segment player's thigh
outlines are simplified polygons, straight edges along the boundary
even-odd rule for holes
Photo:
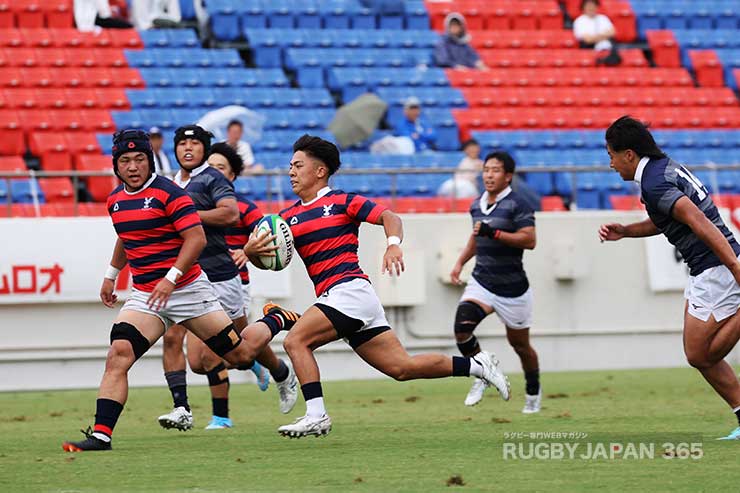
[[[233,323],[224,310],[216,310],[194,318],[181,322],[185,327],[197,337],[203,341],[205,341],[212,337],[217,335],[227,327]]]
[[[511,346],[515,348],[520,347],[526,347],[530,345],[530,332],[529,328],[523,328],[521,329],[509,327],[507,325],[506,330],[507,339]]]
[[[463,297],[465,298],[461,298],[460,303],[465,302],[469,302],[474,304],[480,307],[485,313],[487,315],[494,313],[494,308],[490,305],[481,300],[473,298],[467,298]]]
[[[132,326],[143,336],[149,341],[150,345],[154,344],[165,332],[165,325],[161,318],[155,315],[134,310],[122,310],[119,314],[114,324],[128,324]]]
[[[245,328],[246,328],[248,324],[247,321],[247,316],[245,315],[232,319],[237,331],[240,332]]]
[[[386,330],[355,348],[355,352],[366,362],[380,371],[387,374],[394,373],[393,368],[406,362],[409,357],[409,355],[397,337],[392,330]]]
[[[704,355],[708,350],[712,340],[715,336],[717,332],[729,319],[717,322],[712,315],[705,321],[695,317],[688,312],[688,300],[685,305],[684,316],[684,326],[683,335],[684,349],[687,356],[691,359],[692,356],[697,356]]]
[[[312,349],[316,349],[328,343],[338,340],[339,336],[332,323],[322,311],[315,306],[311,306],[299,319],[288,333],[284,341],[284,347],[289,351],[294,348],[299,347],[308,347]]]

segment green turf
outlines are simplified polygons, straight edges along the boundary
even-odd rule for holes
[[[291,440],[277,436],[276,427],[293,420],[304,409],[302,401],[289,417],[278,414],[275,388],[262,395],[253,384],[232,387],[232,415],[236,427],[232,430],[204,431],[210,412],[206,386],[189,389],[198,428],[186,433],[160,429],[155,417],[171,408],[167,389],[134,389],[116,431],[113,452],[72,454],[61,452],[61,441],[83,437],[77,430],[92,423],[95,393],[91,391],[0,393],[0,492],[38,491],[378,491],[505,491],[738,491],[737,472],[740,443],[714,441],[737,425],[732,414],[694,370],[659,370],[562,373],[544,375],[546,397],[541,415],[522,416],[522,378],[513,377],[514,398],[506,404],[491,392],[478,407],[467,408],[462,405],[470,381],[466,379],[397,383],[390,380],[325,383],[325,395],[335,427],[329,437]],[[704,457],[699,460],[660,457],[653,460],[503,460],[504,432],[581,432],[612,442],[651,440],[659,432],[676,441],[702,440]],[[456,475],[465,485],[446,485]]]

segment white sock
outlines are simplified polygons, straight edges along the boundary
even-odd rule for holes
[[[91,435],[94,437],[98,439],[107,443],[111,441],[111,437],[99,432],[95,432]]]
[[[473,357],[469,357],[470,363],[470,376],[474,376],[480,378],[484,377],[483,376],[483,366]]]
[[[309,399],[306,403],[307,410],[306,415],[311,417],[318,418],[324,416],[326,412],[324,405],[323,397],[316,397],[318,398]]]
[[[737,407],[733,409],[732,410],[733,413],[738,413],[736,412],[740,411],[740,406]]]

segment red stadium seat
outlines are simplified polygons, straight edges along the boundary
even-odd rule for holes
[[[79,70],[84,82],[84,85],[88,87],[114,87],[114,79],[112,75],[111,69],[105,68],[80,68]]]
[[[79,214],[81,216],[107,216],[108,212],[105,202],[94,202],[90,203],[82,203],[78,204]]]
[[[42,9],[43,0],[13,0],[13,9],[15,12],[18,27],[25,28],[41,28],[45,27],[45,22],[44,13]]]
[[[38,182],[47,202],[62,203],[70,203],[74,202],[75,195],[73,187],[70,179],[65,177],[55,177],[53,178],[40,178]]]
[[[24,131],[28,132],[40,130],[51,130],[54,128],[49,111],[41,110],[21,110],[17,113],[19,114],[21,127]]]
[[[115,29],[103,29],[98,31],[93,31],[85,33],[85,35],[87,38],[86,44],[91,47],[104,48],[110,48],[114,46],[111,39],[111,31],[115,31]]]
[[[602,13],[608,16],[614,25],[615,29],[615,39],[620,42],[632,42],[637,38],[636,17],[629,2],[620,0],[609,0],[603,3]]]
[[[70,153],[75,156],[80,154],[91,153],[95,153],[99,154],[101,151],[99,144],[95,136],[95,134],[86,132],[68,132],[63,134]]]
[[[3,91],[3,96],[6,108],[17,109],[33,109],[39,107],[37,92],[36,90],[22,88],[24,89],[7,89]]]
[[[4,48],[4,57],[8,65],[18,67],[31,67],[39,65],[39,63],[36,57],[36,51],[31,48]]]
[[[541,207],[542,211],[568,211],[564,204],[562,197],[558,196],[543,196],[541,199]]]
[[[108,89],[96,89],[95,92],[98,107],[106,109],[126,110],[131,108],[130,103],[123,88],[110,88]]]
[[[91,37],[85,33],[73,28],[62,28],[58,29],[50,29],[50,33],[56,47],[63,48],[92,47],[93,45]]]
[[[25,152],[25,144],[23,131],[21,127],[21,121],[18,112],[13,110],[0,110],[0,129],[2,132],[2,137],[0,140],[0,155],[12,156],[21,155]]]
[[[101,48],[94,50],[93,55],[94,62],[96,66],[105,67],[127,67],[128,63],[126,58],[122,49],[115,48],[109,49],[104,49]]]
[[[115,129],[115,125],[108,110],[81,110],[81,121],[83,130],[94,132],[109,133],[113,133]]]
[[[673,32],[669,30],[648,30],[646,36],[648,43],[653,54],[653,58],[657,66],[662,67],[679,67],[681,66],[679,45]]]
[[[695,72],[697,81],[700,86],[709,87],[720,87],[724,86],[723,68],[718,56],[716,52],[712,50],[689,50],[688,53],[691,64]]]
[[[39,157],[41,162],[41,166],[44,171],[57,171],[72,170],[72,165],[71,156],[64,135],[56,132],[41,132],[37,131],[32,133],[29,138],[29,146],[31,153]]]
[[[7,172],[24,172],[28,170],[25,162],[22,157],[18,156],[4,156],[0,158],[0,171]]]
[[[18,29],[14,28],[0,28],[0,47],[21,47],[25,46],[26,41],[24,37]]]
[[[47,27],[51,29],[56,28],[71,28],[74,24],[72,2],[68,0],[57,0],[53,2],[45,2],[43,9],[45,15]]]
[[[87,48],[70,48],[62,50],[65,54],[69,66],[80,67],[95,67],[99,66],[97,57],[95,55],[95,49]]]
[[[511,4],[513,17],[512,28],[515,30],[534,30],[538,29],[538,20],[536,10],[537,6],[533,2],[519,1]]]
[[[58,87],[73,88],[91,85],[92,80],[87,77],[88,74],[84,73],[84,69],[80,69],[75,67],[68,67],[63,69],[59,68],[50,69],[50,72],[53,76],[53,80]]]
[[[113,77],[113,87],[138,88],[145,88],[145,83],[141,75],[137,69],[131,68],[116,68],[110,70]]]
[[[11,28],[15,27],[15,18],[13,13],[10,7],[10,0],[0,0],[0,28]]]
[[[96,108],[100,107],[96,90],[92,88],[66,88],[64,90],[68,103],[68,108],[73,109]]]
[[[111,29],[109,32],[112,47],[130,49],[142,49],[144,45],[138,33],[135,29]]]
[[[88,190],[96,202],[105,202],[109,194],[118,184],[118,180],[113,174],[112,176],[96,177],[89,177],[84,179],[87,185]],[[77,155],[77,160],[76,167],[78,171],[105,171],[112,170],[112,160],[111,156],[89,154]]]
[[[19,30],[22,40],[23,46],[32,48],[45,47],[50,47],[54,46],[54,39],[49,30],[45,29],[40,29],[24,28]]]
[[[640,210],[644,210],[644,204],[640,201],[640,197],[635,195],[610,195],[609,199],[612,209],[617,210],[627,211]]]

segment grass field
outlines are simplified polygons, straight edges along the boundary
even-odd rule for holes
[[[325,395],[335,426],[329,437],[288,440],[277,435],[276,428],[303,413],[302,400],[288,417],[278,414],[275,389],[263,395],[252,384],[232,387],[233,430],[203,431],[211,411],[206,386],[189,388],[198,428],[186,433],[160,429],[155,417],[171,408],[167,388],[134,389],[116,430],[113,452],[72,454],[61,452],[61,441],[83,437],[77,430],[93,422],[95,391],[0,393],[0,492],[40,491],[258,491],[404,491],[653,491],[738,491],[736,473],[740,456],[740,443],[714,441],[735,427],[734,417],[694,370],[655,370],[564,373],[543,376],[546,398],[540,415],[521,415],[522,377],[513,376],[514,398],[506,404],[491,392],[478,407],[467,408],[461,405],[470,383],[467,379],[397,383],[389,380],[325,383]],[[703,459],[665,458],[661,448],[655,459],[627,459],[503,460],[505,432],[584,432],[603,441],[620,443],[654,440],[658,433],[661,441],[702,441]]]

